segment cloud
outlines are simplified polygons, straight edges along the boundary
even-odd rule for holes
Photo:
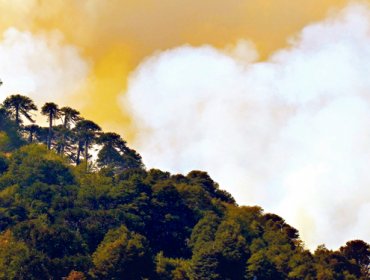
[[[256,204],[281,215],[300,230],[302,238],[310,248],[322,243],[334,248],[339,246],[349,239],[360,238],[366,240],[370,235],[370,226],[367,222],[365,213],[370,209],[370,174],[367,169],[370,156],[370,28],[370,8],[364,4],[352,4],[323,21],[307,26],[296,36],[290,40],[290,46],[275,53],[266,62],[255,62],[257,55],[251,43],[243,40],[235,48],[228,46],[224,51],[208,46],[196,47],[184,46],[155,54],[144,61],[130,76],[126,94],[121,97],[122,107],[131,113],[139,133],[135,145],[142,155],[147,166],[185,173],[193,169],[206,170],[224,188],[231,192],[240,204]]]
[[[4,83],[0,88],[0,102],[8,95],[18,93],[29,96],[35,100],[39,104],[49,101],[57,102],[63,104],[84,86],[88,75],[90,66],[88,62],[84,60],[76,47],[69,45],[63,44],[63,37],[58,31],[36,35],[26,31],[20,31],[14,28],[9,28],[3,33],[3,37],[0,43],[0,77]]]
[[[164,0],[159,1],[147,0],[112,0],[108,1],[94,0],[83,1],[69,0],[0,0],[0,34],[10,27],[29,31],[35,34],[57,30],[64,34],[65,41],[82,49],[85,56],[94,61],[88,80],[89,87],[78,96],[87,104],[81,110],[84,116],[99,122],[105,129],[114,130],[119,126],[124,127],[125,136],[131,140],[136,131],[127,131],[126,126],[131,120],[130,115],[120,109],[116,100],[120,91],[126,88],[126,80],[128,75],[140,62],[145,57],[156,51],[174,47],[187,43],[198,46],[206,43],[218,48],[222,48],[231,42],[235,42],[240,38],[253,39],[257,46],[261,57],[265,57],[273,51],[285,45],[286,38],[301,29],[307,23],[323,18],[328,10],[340,7],[349,0],[302,0],[298,1],[278,0],[253,1],[247,0],[190,0],[184,1]],[[75,95],[68,102],[75,103]],[[99,111],[95,110],[98,105]]]

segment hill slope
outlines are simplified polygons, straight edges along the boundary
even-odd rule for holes
[[[297,230],[285,223],[284,219],[274,214],[266,213],[259,207],[238,206],[230,194],[222,190],[204,171],[193,171],[186,175],[175,175],[155,169],[146,170],[141,161],[141,157],[122,140],[119,135],[104,133],[80,119],[74,124],[59,127],[51,124],[50,128],[38,128],[32,133],[31,127],[15,121],[14,112],[4,106],[0,112],[0,279],[114,279],[322,279],[369,279],[369,245],[361,240],[350,241],[337,251],[331,251],[321,246],[313,253],[306,250]],[[93,148],[99,148],[98,157],[95,162],[90,159],[89,151]],[[88,124],[90,128],[82,132]]]

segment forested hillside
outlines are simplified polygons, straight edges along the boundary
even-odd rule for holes
[[[349,241],[336,251],[328,250],[323,244],[312,253],[305,248],[297,230],[275,214],[265,213],[259,206],[238,206],[232,196],[220,188],[205,171],[193,171],[186,175],[174,174],[155,169],[147,170],[139,154],[128,146],[119,134],[103,132],[97,124],[81,117],[79,112],[69,107],[59,108],[57,104],[47,102],[40,111],[50,125],[42,128],[33,122],[38,108],[30,98],[15,94],[5,100],[0,109],[0,279],[179,279],[275,279],[317,279],[321,280],[338,279],[369,279],[370,245],[361,240]]]

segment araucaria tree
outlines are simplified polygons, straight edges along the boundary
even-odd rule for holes
[[[36,133],[38,133],[41,128],[41,127],[36,124],[31,124],[26,126],[25,125],[24,131],[28,133],[28,143],[33,143]]]
[[[77,123],[74,129],[74,130],[76,134],[78,143],[78,147],[76,163],[78,165],[80,162],[80,155],[83,148],[84,150],[84,156],[86,163],[86,170],[88,166],[88,159],[89,155],[88,150],[92,143],[93,144],[96,139],[97,135],[101,130],[100,126],[99,126],[95,123],[93,121],[87,120],[82,120],[78,122]]]
[[[60,111],[57,104],[50,102],[49,103],[45,103],[43,107],[41,109],[41,113],[46,116],[48,117],[49,125],[49,129],[47,145],[47,146],[50,151],[51,146],[52,134],[53,120],[57,119],[61,116]]]
[[[103,145],[98,154],[97,163],[99,167],[107,167],[115,171],[123,171],[124,169],[135,168],[143,168],[143,165],[141,157],[136,151],[131,149],[127,147],[126,143],[121,137],[121,136],[115,133],[102,133],[98,139],[97,138],[97,143]]]
[[[9,112],[11,116],[15,121],[18,127],[19,127],[22,122],[21,117],[22,116],[23,116],[31,122],[33,123],[34,121],[31,116],[30,112],[33,111],[37,111],[37,107],[34,103],[29,97],[17,94],[16,95],[12,95],[6,98],[3,103],[3,107]]]
[[[62,128],[58,129],[60,130],[60,146],[58,150],[59,154],[64,154],[64,152],[66,148],[68,135],[70,135],[70,129],[72,124],[74,124],[82,119],[80,116],[80,112],[72,108],[68,107],[62,107],[60,110],[61,115],[63,119],[63,121]]]
[[[75,124],[78,121],[82,120],[81,116],[80,118],[80,112],[72,108],[68,107],[62,107],[60,110],[60,112],[63,117],[63,127],[66,128],[70,128],[71,124]]]

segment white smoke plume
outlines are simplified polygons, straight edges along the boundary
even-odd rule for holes
[[[4,84],[0,88],[0,103],[9,95],[14,94],[27,95],[33,99],[40,105],[45,102],[54,101],[61,105],[66,104],[73,94],[80,90],[85,84],[89,70],[90,65],[82,57],[79,51],[76,47],[64,44],[62,34],[57,31],[53,32],[36,35],[26,31],[21,31],[14,28],[9,28],[3,33],[0,42],[0,77]]]
[[[233,50],[228,46],[223,52],[210,46],[197,47],[185,46],[155,54],[143,62],[130,76],[128,90],[121,100],[124,110],[129,110],[140,133],[135,144],[148,167],[157,167],[174,172],[185,173],[194,169],[206,170],[224,188],[231,192],[240,204],[260,205],[267,211],[278,213],[299,230],[302,238],[310,249],[324,242],[329,248],[337,248],[348,240],[359,238],[369,241],[370,233],[369,215],[370,206],[370,9],[366,4],[353,4],[334,14],[324,21],[306,27],[290,42],[290,46],[277,52],[264,62],[256,62],[258,55],[250,42],[241,40]]]

